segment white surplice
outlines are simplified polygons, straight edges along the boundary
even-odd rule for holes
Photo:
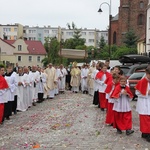
[[[66,82],[66,78],[67,72],[65,68],[61,69],[59,69],[59,78],[58,83],[59,87],[58,85],[59,88],[59,91],[65,91]]]
[[[120,94],[120,97],[118,99],[114,99],[114,103],[113,110],[117,111],[118,112],[127,112],[131,111],[130,102],[130,101],[133,99],[129,98],[129,96],[122,94],[121,93],[122,93],[124,89],[122,89]]]
[[[31,99],[29,98],[31,98],[29,93],[30,91],[30,87],[29,89],[30,83],[29,74],[25,73],[24,74],[22,77],[23,89],[24,94],[23,92],[23,100],[26,106],[28,107],[32,105],[31,103]]]
[[[24,93],[25,95],[24,90],[23,84],[22,85],[18,85],[17,88],[17,110],[22,111],[26,111],[28,107],[27,103],[25,99],[23,99],[24,97]],[[16,75],[17,81],[18,84],[19,82],[23,83],[23,78],[22,74],[20,77],[19,74]]]
[[[29,74],[29,75],[31,78],[32,83],[31,81],[32,84],[31,89],[32,87],[32,98],[33,102],[36,102],[38,98],[38,85],[40,80],[39,71],[35,71],[35,72],[30,71]]]
[[[6,92],[8,97],[8,101],[14,101],[14,97],[15,91],[17,87],[16,75],[13,73],[12,72],[11,76],[5,76],[5,78],[7,82],[9,87],[7,91]]]
[[[140,115],[150,115],[150,95],[148,95],[148,91],[150,90],[150,83],[148,83],[147,91],[146,95],[142,95],[140,92],[136,90],[136,95],[138,96],[136,110]]]
[[[87,80],[89,69],[87,68],[83,68],[81,71],[81,90],[84,91],[88,91],[88,87]]]
[[[41,72],[39,76],[40,78],[38,86],[38,93],[44,93],[44,85],[46,82],[46,78],[47,80],[45,73],[43,73]]]

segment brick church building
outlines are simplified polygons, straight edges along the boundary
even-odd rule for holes
[[[126,33],[130,30],[134,30],[135,34],[139,37],[139,39],[144,36],[145,36],[146,24],[146,11],[148,4],[148,0],[120,0],[120,3],[119,12],[116,16],[112,18],[111,23],[111,45],[115,44],[118,46],[123,45],[123,41]]]

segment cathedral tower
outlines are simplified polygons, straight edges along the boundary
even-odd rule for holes
[[[117,22],[115,22],[115,26],[117,23],[117,30],[115,29],[113,29],[113,19],[112,22],[112,34],[111,43],[114,44],[113,41],[115,41],[114,37],[116,40],[116,45],[122,45],[125,35],[129,30],[133,30],[135,33],[139,38],[143,36],[145,34],[146,24],[146,11],[148,3],[148,0],[120,0],[120,5],[119,9],[118,18]],[[114,32],[117,35],[115,36],[114,36]]]

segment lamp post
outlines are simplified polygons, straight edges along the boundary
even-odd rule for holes
[[[109,58],[111,55],[111,17],[112,19],[111,10],[111,0],[110,1],[110,3],[105,2],[101,3],[100,7],[99,8],[98,12],[101,12],[99,13],[103,12],[101,8],[102,5],[105,4],[109,6],[109,36],[108,40],[109,50]]]
[[[60,54],[60,63],[62,64],[63,63],[62,60],[62,41],[60,41],[60,50],[59,48]]]
[[[50,49],[51,47],[51,39],[49,37],[48,42],[48,63],[50,63],[51,59]]]

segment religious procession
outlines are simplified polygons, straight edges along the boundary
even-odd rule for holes
[[[130,102],[134,96],[130,90],[127,79],[124,75],[122,71],[119,66],[110,67],[110,60],[106,60],[105,62],[97,62],[93,61],[91,65],[85,64],[79,68],[76,61],[67,67],[65,67],[61,64],[60,66],[55,66],[51,63],[44,68],[34,65],[31,67],[20,67],[17,63],[15,69],[10,63],[6,67],[6,71],[3,65],[0,66],[0,123],[2,124],[7,120],[11,120],[11,115],[15,115],[19,111],[23,112],[28,110],[31,106],[32,107],[36,106],[36,103],[41,103],[47,100],[54,99],[59,94],[64,94],[66,90],[71,90],[75,94],[81,92],[84,94],[89,94],[93,100],[93,105],[97,105],[98,108],[102,111],[106,111],[106,116],[105,123],[115,128],[118,134],[122,134],[123,131],[125,131],[127,136],[134,133],[134,131],[132,128],[132,110],[130,106]],[[146,77],[139,81],[135,88],[136,88],[136,93],[138,96],[137,107],[136,109],[139,114],[141,137],[144,138],[150,143],[150,124],[149,113],[150,103],[149,99],[150,91],[149,87],[150,73],[150,69],[149,66],[146,70]],[[143,88],[143,84],[145,85]]]

